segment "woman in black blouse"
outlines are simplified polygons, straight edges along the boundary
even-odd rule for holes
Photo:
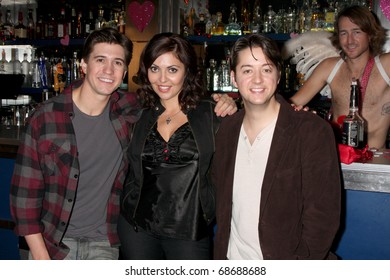
[[[197,66],[197,57],[191,44],[185,39],[175,34],[164,33],[153,36],[141,54],[138,76],[142,87],[139,91],[144,107],[141,118],[135,125],[128,153],[130,164],[130,170],[125,183],[121,204],[121,214],[118,229],[122,245],[121,250],[124,259],[211,259],[211,235],[215,209],[214,191],[209,176],[210,161],[214,152],[214,136],[219,124],[219,116],[234,113],[237,109],[232,99],[218,95],[213,99],[220,100],[216,107],[211,100],[202,99],[204,92],[202,75]]]

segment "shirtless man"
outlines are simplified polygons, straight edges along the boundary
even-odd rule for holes
[[[337,122],[341,116],[347,115],[349,111],[350,89],[352,78],[359,79],[363,97],[362,114],[368,125],[368,144],[370,148],[385,148],[387,135],[390,124],[390,53],[383,53],[382,49],[386,39],[386,31],[374,15],[365,7],[352,6],[339,13],[332,42],[341,52],[341,57],[334,57],[326,59],[319,64],[310,77],[301,88],[290,100],[299,108],[305,105],[328,83],[332,93],[332,105],[333,121]]]

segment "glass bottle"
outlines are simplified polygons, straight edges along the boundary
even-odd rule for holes
[[[12,74],[13,71],[12,66],[12,65],[7,59],[5,50],[3,48],[2,53],[2,57],[0,63],[0,73],[3,74]]]
[[[115,28],[116,29],[118,25],[117,18],[115,17],[115,13],[112,9],[109,14],[109,18],[106,24],[106,26],[113,28]]]
[[[32,52],[31,56],[32,60],[30,64],[31,79],[32,79],[31,83],[31,87],[36,88],[40,88],[41,86],[41,84],[39,72],[39,67],[38,58],[36,54],[35,55],[35,50],[32,50]]]
[[[48,89],[49,83],[47,68],[46,64],[46,60],[43,51],[38,59],[38,72],[39,74],[41,87],[45,89]]]
[[[27,29],[25,25],[24,24],[24,20],[23,11],[20,9],[18,13],[18,23],[19,24],[15,25],[14,31],[15,33],[15,37],[18,38],[23,39],[27,38]]]
[[[38,19],[36,23],[35,30],[35,37],[36,39],[40,39],[44,38],[45,34],[45,28],[43,20],[43,15],[39,15]]]
[[[224,35],[241,35],[242,33],[240,25],[237,22],[237,15],[236,11],[237,9],[234,3],[230,5],[230,13],[228,23],[225,27]]]
[[[76,37],[81,38],[79,37],[83,37],[84,32],[85,34],[84,27],[82,13],[83,12],[79,11],[77,17],[76,33]]]
[[[11,10],[7,9],[6,14],[6,19],[4,25],[4,36],[6,40],[8,40],[14,38],[14,24],[11,15]]]
[[[86,37],[93,31],[95,26],[93,12],[91,11],[89,11],[89,16],[87,20],[85,21],[85,25],[84,30],[85,34],[84,36]]]
[[[22,67],[21,63],[19,59],[19,53],[17,48],[12,48],[11,51],[11,58],[10,63],[12,66],[12,73],[15,74],[21,74],[22,69],[20,68]]]
[[[98,16],[95,22],[95,30],[96,30],[100,29],[106,25],[106,21],[104,17],[104,9],[100,7],[99,6],[98,15]]]
[[[24,52],[23,57],[23,59],[21,63],[21,72],[24,76],[23,86],[26,87],[30,87],[31,81],[30,64],[28,61],[28,56],[27,52]]]
[[[303,14],[303,27],[302,32],[306,32],[311,30],[311,29],[312,23],[311,25],[312,19],[312,11],[311,6],[309,2],[309,0],[304,0],[302,8]]]
[[[118,21],[118,30],[120,33],[125,34],[126,18],[126,14],[125,10],[124,5],[122,5],[121,10],[119,14]]]
[[[318,4],[317,0],[313,0],[312,2],[311,9],[312,7],[311,24],[311,31],[319,31],[323,29],[324,18],[324,14],[321,8],[319,2]]]
[[[56,38],[57,36],[57,29],[56,22],[54,17],[50,12],[48,15],[48,18],[45,24],[45,38],[50,38],[48,39]]]
[[[295,31],[296,31],[295,26],[296,19],[295,18],[295,13],[292,7],[289,7],[286,13],[285,22],[285,28],[284,33],[289,33],[289,34]]]
[[[70,37],[75,38],[78,36],[77,31],[77,23],[78,25],[77,18],[76,9],[74,8],[71,9],[70,27],[69,33]]]
[[[259,0],[256,0],[254,4],[253,15],[251,25],[251,33],[255,34],[261,32],[262,28],[262,13],[261,9],[260,2]]]
[[[248,34],[251,32],[250,29],[250,7],[249,0],[242,0],[241,9],[241,20],[242,24],[241,28],[242,30],[242,34]]]
[[[357,82],[354,78],[351,85],[349,113],[344,120],[343,125],[342,140],[343,144],[356,148],[361,149],[365,147],[367,142],[366,129],[365,130],[366,124],[365,120],[362,117],[359,112],[360,90]]]
[[[273,9],[272,5],[268,5],[268,10],[266,14],[264,15],[263,32],[264,33],[273,33],[274,31],[274,27],[276,14],[274,10]]]
[[[194,26],[194,35],[198,36],[202,36],[205,35],[206,31],[206,25],[204,15],[202,12],[200,15],[199,13],[199,20]]]
[[[222,14],[221,12],[217,12],[217,19],[215,31],[213,35],[223,35],[224,33],[225,26],[223,22],[222,21]]]
[[[230,76],[230,70],[226,60],[222,60],[221,63],[221,90],[225,92],[228,92],[232,90]]]
[[[78,79],[79,77],[79,61],[77,57],[77,51],[73,52],[73,55],[71,69],[71,81],[74,81]]]
[[[330,0],[328,1],[329,5],[325,12],[325,17],[324,30],[331,32],[334,32],[335,14],[335,12],[334,1]]]
[[[35,39],[36,34],[35,33],[36,28],[35,27],[35,23],[33,17],[33,9],[28,9],[27,27],[27,38],[30,39]]]
[[[207,89],[209,92],[213,92],[214,88],[214,74],[216,70],[216,63],[214,59],[210,59],[209,62],[209,66],[207,69],[206,73]]]
[[[67,26],[65,13],[65,9],[61,7],[60,16],[58,20],[57,29],[57,34],[58,38],[63,38],[66,34],[67,36]]]
[[[222,70],[220,64],[218,67],[216,62],[213,76],[213,91],[216,92],[220,91],[221,89],[221,82]]]

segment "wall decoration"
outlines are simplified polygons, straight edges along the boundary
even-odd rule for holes
[[[62,38],[60,40],[61,45],[66,46],[70,45],[69,44],[70,39],[68,34],[67,34]]]
[[[135,26],[139,32],[143,32],[145,28],[149,25],[150,21],[151,21],[155,11],[155,6],[153,2],[151,1],[146,1],[142,3],[142,4],[137,1],[133,1],[128,5],[128,9],[127,9],[130,20]]]
[[[390,21],[390,0],[381,0],[380,3],[380,7],[382,11],[386,18]]]

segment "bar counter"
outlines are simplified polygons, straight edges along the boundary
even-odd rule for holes
[[[335,241],[334,250],[340,259],[383,259],[390,260],[390,150],[381,150],[374,153],[373,159],[365,163],[341,164],[342,173],[344,185],[342,202],[343,208],[339,233]],[[13,235],[9,210],[9,188],[16,154],[22,132],[24,128],[15,126],[8,127],[0,125],[0,235],[0,258],[16,258],[15,245],[8,250],[6,249],[12,242],[17,244],[17,237]]]
[[[9,194],[11,179],[17,151],[20,142],[20,138],[24,127],[16,126],[10,126],[0,125],[0,259],[20,259],[20,256],[18,248],[19,239],[13,232],[14,223],[12,222],[9,207]]]
[[[0,125],[0,158],[15,158],[20,141],[20,138],[24,128],[23,126],[10,126]]]

